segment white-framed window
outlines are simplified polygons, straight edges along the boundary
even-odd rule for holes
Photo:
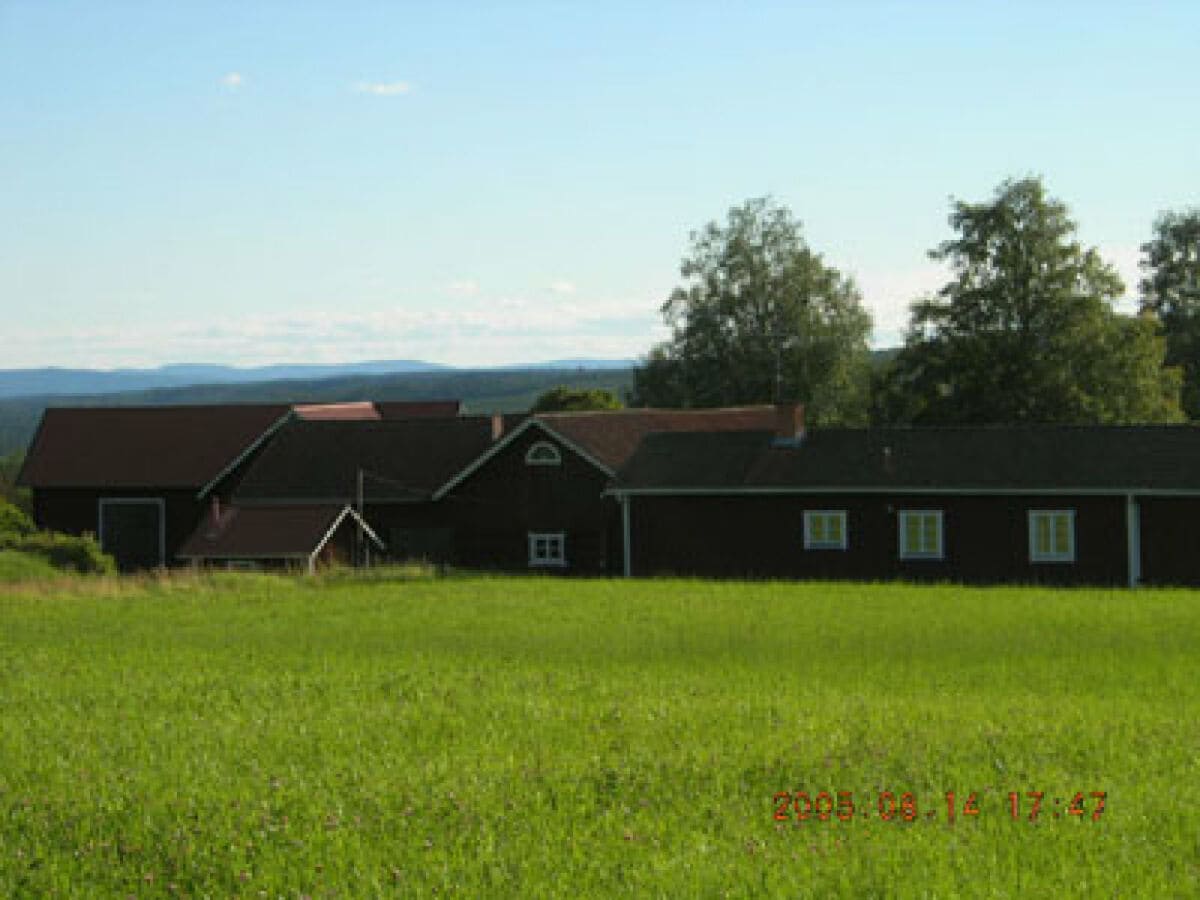
[[[555,466],[561,464],[561,456],[559,450],[553,443],[546,441],[538,441],[530,446],[525,457],[526,465],[546,465]]]
[[[529,566],[566,566],[565,549],[565,533],[561,532],[553,533],[528,533]]]
[[[941,510],[900,510],[898,519],[899,545],[899,555],[901,559],[944,559],[943,514]]]
[[[1031,562],[1075,562],[1075,510],[1028,510],[1029,532],[1029,549]]]
[[[843,550],[847,549],[846,510],[805,510],[803,524],[805,549],[828,549]]]

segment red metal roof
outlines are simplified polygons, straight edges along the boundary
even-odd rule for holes
[[[367,401],[355,402],[295,405],[294,410],[297,417],[306,421],[337,420],[341,421],[378,420],[381,416],[375,404]]]
[[[541,413],[533,416],[555,432],[584,450],[605,466],[615,471],[629,459],[647,434],[659,432],[711,432],[774,429],[776,421],[776,407],[767,405],[733,408],[676,410],[658,409],[638,409],[586,412]]]
[[[176,555],[184,558],[211,558],[224,559],[306,557],[318,549],[324,538],[347,507],[343,503],[329,505],[235,506],[224,509],[217,520],[207,515]]]
[[[211,482],[291,410],[286,404],[239,405],[81,408],[48,408],[28,452],[20,479],[21,484],[36,487],[109,487],[202,488]]]

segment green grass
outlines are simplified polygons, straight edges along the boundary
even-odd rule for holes
[[[403,578],[301,580],[250,576],[86,580],[0,590],[0,896],[151,896],[807,896],[1200,896],[1200,596],[1191,592],[1007,589],[882,585]],[[796,789],[852,792],[860,813],[884,790],[915,794],[920,819],[775,822],[772,796]],[[1069,800],[1076,792],[1107,791],[1104,815],[1012,821],[1006,804],[1010,789]],[[981,814],[948,824],[943,794],[977,792]]]
[[[48,578],[56,578],[63,574],[47,560],[41,556],[10,550],[0,550],[0,584],[8,582],[17,582]]]

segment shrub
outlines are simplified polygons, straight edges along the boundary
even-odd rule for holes
[[[23,535],[0,534],[0,550],[7,549],[41,556],[58,568],[72,570],[80,573],[109,574],[117,572],[115,562],[111,556],[102,552],[97,541],[90,534],[78,537],[54,532],[42,531]]]
[[[32,534],[35,530],[34,524],[27,514],[13,504],[0,498],[0,535],[13,535],[22,536]]]

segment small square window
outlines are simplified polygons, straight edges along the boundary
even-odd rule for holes
[[[899,554],[901,559],[944,559],[943,522],[941,510],[900,510],[899,515]]]
[[[846,512],[842,510],[805,510],[804,515],[804,546],[806,550],[815,549],[830,549],[845,550],[847,546]]]
[[[1030,510],[1028,515],[1029,525],[1030,562],[1075,562],[1075,541],[1074,510]]]
[[[533,567],[552,566],[565,566],[565,533],[528,533],[529,566]]]

